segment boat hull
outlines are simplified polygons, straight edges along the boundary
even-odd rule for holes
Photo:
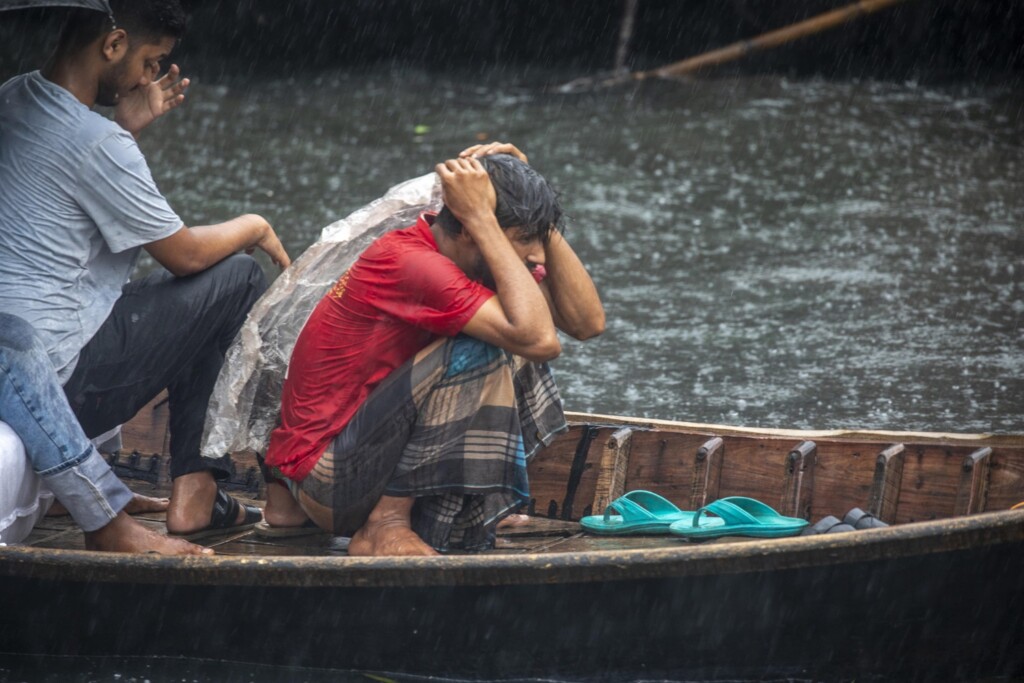
[[[672,548],[649,551],[597,552],[585,556],[458,556],[425,560],[406,558],[176,558],[113,556],[85,552],[6,549],[0,563],[0,651],[40,655],[186,657],[283,665],[489,679],[552,676],[604,679],[655,677],[713,680],[809,675],[820,678],[847,677],[947,681],[1024,675],[1024,574],[1018,568],[1024,545],[1024,512],[1004,512],[840,535]]]

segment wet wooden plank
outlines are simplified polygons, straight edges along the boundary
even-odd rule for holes
[[[692,509],[693,472],[695,465],[694,454],[713,434],[693,434],[650,431],[638,431],[633,436],[627,479],[627,490],[643,489],[653,491],[671,501],[682,509]]]
[[[1019,451],[1005,448],[993,447],[989,475],[988,499],[986,509],[989,511],[1006,510],[1019,503],[1024,502],[1024,459]]]
[[[793,447],[793,441],[789,439],[763,439],[723,435],[724,447],[729,456],[724,460],[721,477],[720,497],[745,496],[759,500],[773,506],[778,504],[782,475],[786,468],[789,455]]]
[[[877,456],[871,492],[867,510],[877,518],[890,525],[895,521],[899,503],[899,499],[902,483],[906,449],[903,444],[893,444],[880,452]]]
[[[690,502],[687,509],[698,510],[719,497],[722,463],[725,455],[724,442],[721,437],[712,437],[697,449],[695,456],[692,479]]]
[[[814,494],[808,519],[815,521],[830,514],[842,518],[853,506],[867,510],[877,453],[877,444],[848,444],[816,441],[817,453],[814,475]]]
[[[986,509],[989,481],[989,477],[992,449],[987,447],[976,450],[964,458],[955,508],[955,515],[972,514],[982,512]]]
[[[901,523],[947,518],[954,515],[956,496],[958,490],[963,459],[975,448],[934,445],[908,445],[906,455],[898,508],[894,522]]]
[[[578,519],[582,516],[591,514],[592,504],[596,491],[601,443],[618,427],[572,426],[569,431],[559,436],[546,448],[537,453],[528,466],[531,491],[531,499],[527,512],[532,515],[548,517],[555,519]]]
[[[626,490],[626,480],[632,437],[635,430],[631,427],[624,427],[614,431],[604,444],[600,461],[595,495],[591,508],[594,514],[601,514],[610,503],[623,495]]]
[[[817,444],[813,441],[803,441],[795,446],[787,455],[784,467],[782,493],[779,503],[778,511],[786,516],[810,519],[812,502],[814,491],[814,479],[817,449]]]

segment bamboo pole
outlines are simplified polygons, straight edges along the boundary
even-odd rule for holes
[[[816,16],[780,29],[766,33],[751,39],[736,42],[731,45],[652,70],[630,74],[634,80],[644,80],[651,77],[666,78],[690,74],[700,69],[715,66],[735,60],[754,52],[779,46],[805,36],[820,32],[849,22],[860,17],[903,2],[908,0],[858,0],[858,2]]]
[[[779,46],[805,36],[814,34],[849,22],[863,16],[903,2],[908,0],[859,0],[851,4],[797,23],[693,57],[648,71],[625,73],[620,70],[601,76],[580,78],[555,88],[556,92],[569,93],[601,87],[609,87],[633,81],[641,81],[651,78],[671,78],[691,74],[701,69],[733,61],[754,52]],[[617,56],[616,67],[620,63]]]
[[[634,29],[636,12],[637,12],[638,0],[624,0],[623,5],[623,13],[618,40],[615,58],[614,67],[615,72],[623,72],[627,70],[626,63]]]

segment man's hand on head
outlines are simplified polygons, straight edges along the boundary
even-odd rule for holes
[[[163,77],[157,79],[155,72],[150,75],[148,82],[136,88],[126,95],[120,97],[115,112],[115,121],[125,129],[136,136],[146,127],[158,118],[183,103],[185,98],[184,93],[190,82],[187,78],[179,79],[180,71],[178,66],[174,63]]]
[[[437,165],[435,169],[441,180],[444,203],[453,214],[468,230],[472,231],[479,222],[494,221],[494,213],[496,205],[496,195],[488,173],[478,159],[470,157],[449,160]]]
[[[459,154],[460,158],[465,158],[470,157],[477,158],[494,154],[508,154],[518,159],[524,163],[529,163],[527,156],[514,145],[510,143],[496,142],[475,145],[464,150]]]

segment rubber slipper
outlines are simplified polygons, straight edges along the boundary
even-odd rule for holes
[[[263,513],[259,507],[242,504],[218,487],[211,513],[211,522],[205,527],[195,531],[182,534],[168,533],[168,535],[194,541],[215,536],[244,531],[252,528],[263,519]],[[240,507],[244,509],[243,522],[235,523]]]
[[[843,519],[843,523],[848,525],[857,530],[888,527],[889,525],[883,522],[870,513],[865,512],[859,508],[855,507],[849,511]]]
[[[668,534],[670,525],[677,522],[687,522],[693,518],[694,512],[682,511],[672,503],[658,494],[643,490],[635,490],[627,493],[609,504],[602,515],[584,516],[579,523],[588,531],[596,534],[607,535],[642,534]]]
[[[842,524],[840,520],[834,516],[830,515],[823,518],[814,524],[808,526],[802,530],[801,535],[806,536],[818,535],[828,533],[830,529]]]
[[[799,534],[803,536],[817,535],[829,533],[837,533],[855,531],[855,527],[844,520],[840,520],[835,517],[830,515],[823,518],[813,525],[807,527]]]
[[[744,536],[764,538],[774,538],[792,536],[800,533],[808,524],[807,520],[782,516],[766,504],[751,498],[735,496],[717,500],[699,509],[690,519],[673,523],[670,527],[671,533],[690,539],[706,539],[727,536]]]
[[[254,536],[262,538],[273,539],[292,538],[322,535],[331,535],[330,532],[324,530],[317,526],[312,520],[308,520],[301,525],[280,527],[278,526],[272,526],[264,520],[256,523],[253,529]]]

